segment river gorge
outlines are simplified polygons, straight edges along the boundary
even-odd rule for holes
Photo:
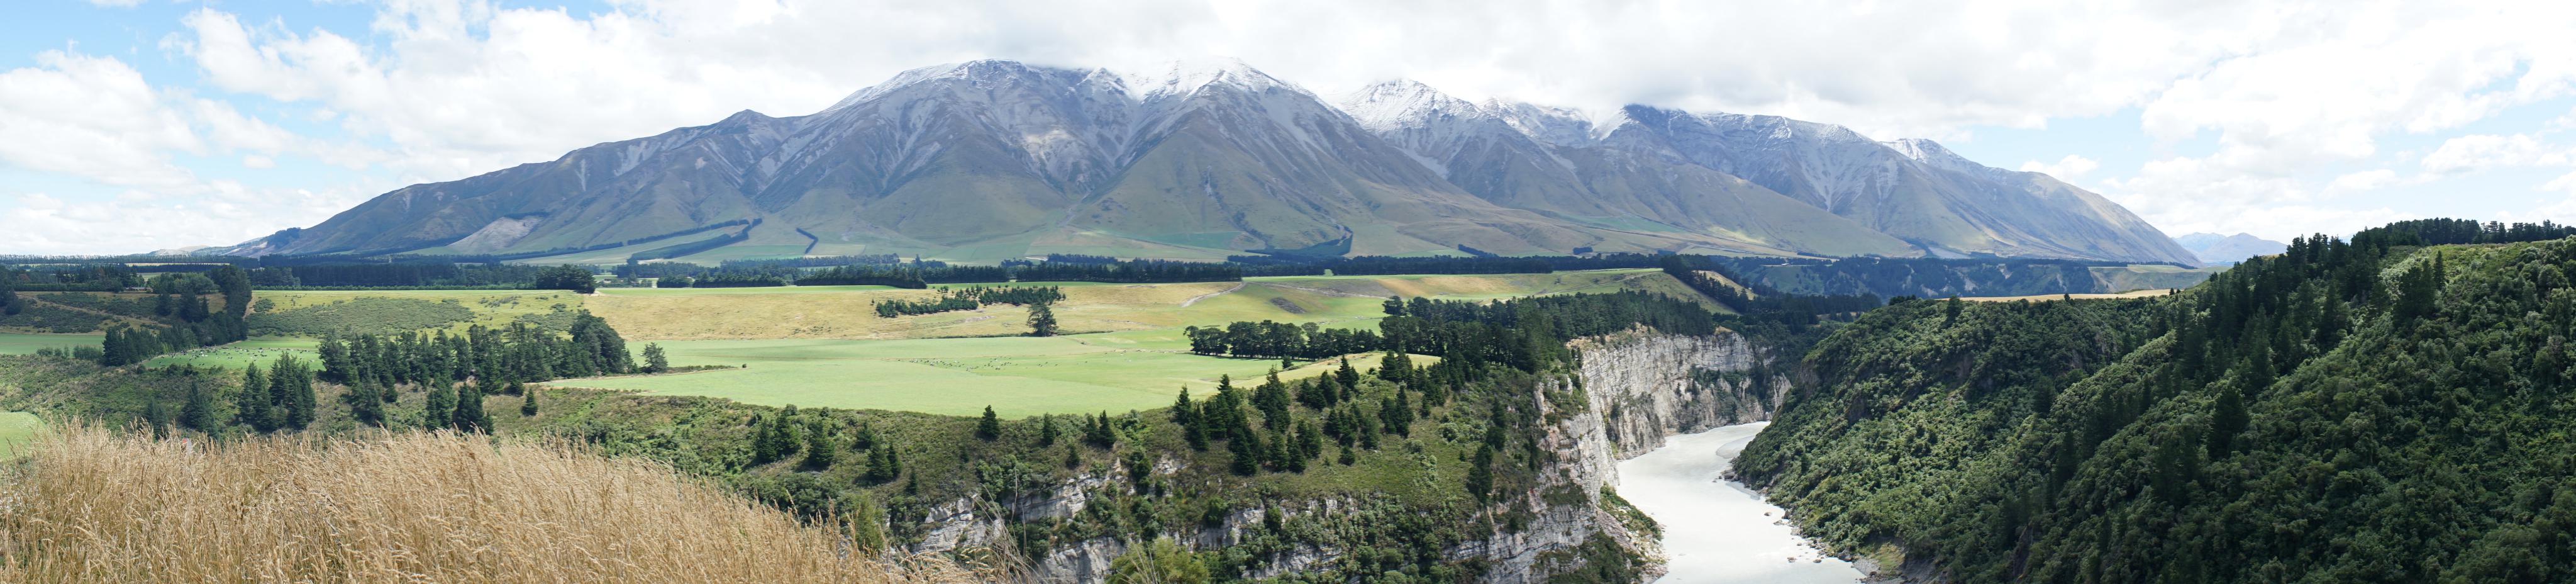
[[[1856,582],[1865,575],[1849,562],[1821,553],[1783,520],[1783,509],[1765,502],[1760,494],[1724,477],[1733,459],[1769,422],[1753,422],[1670,437],[1663,447],[1619,463],[1620,494],[1662,526],[1661,542],[1667,558],[1666,575],[1655,581],[1662,584],[1837,584]]]

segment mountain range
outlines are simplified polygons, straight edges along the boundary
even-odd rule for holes
[[[2263,239],[2246,233],[2224,236],[2213,233],[2192,233],[2173,238],[2175,242],[2197,257],[2203,265],[2233,265],[2251,257],[2284,253],[2287,248],[2287,244]]]
[[[693,260],[896,252],[965,261],[993,261],[1054,252],[1178,259],[1214,259],[1246,252],[1384,255],[1654,251],[1740,255],[1939,257],[2004,256],[2198,264],[2198,258],[2128,211],[2097,195],[2044,175],[1980,166],[1928,140],[1877,141],[1842,127],[1777,117],[1690,112],[1635,104],[1597,118],[1564,108],[1501,101],[1467,102],[1410,80],[1385,82],[1330,100],[1235,61],[1189,63],[1144,75],[988,60],[913,69],[810,115],[780,118],[744,110],[713,124],[573,150],[559,159],[388,192],[318,224],[199,254],[446,254],[615,260],[635,251],[693,244],[682,256]]]

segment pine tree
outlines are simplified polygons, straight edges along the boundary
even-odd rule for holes
[[[976,436],[987,441],[997,440],[1000,436],[1000,422],[993,408],[988,405],[984,410],[976,428]]]
[[[235,395],[235,423],[252,427],[256,431],[264,433],[275,430],[268,416],[270,402],[269,383],[261,368],[255,363],[246,367],[242,387]]]
[[[456,392],[442,383],[428,393],[422,421],[424,428],[435,429],[447,427],[451,424],[458,397]]]
[[[156,395],[150,398],[143,414],[143,420],[152,433],[155,439],[167,438],[171,432],[174,416],[164,402]]]
[[[2207,441],[2208,458],[2213,461],[2225,458],[2232,453],[2232,440],[2250,426],[2250,418],[2241,392],[2233,383],[2223,385],[2214,405],[2211,421],[2212,429]]]
[[[666,354],[656,343],[648,343],[643,350],[643,355],[646,361],[645,373],[659,374],[669,371],[669,366]]]
[[[1264,384],[1255,389],[1253,398],[1254,406],[1264,414],[1263,427],[1274,432],[1286,431],[1290,422],[1289,408],[1292,400],[1284,383],[1279,380],[1277,370],[1271,370]]]
[[[1172,409],[1171,419],[1182,428],[1186,442],[1196,451],[1205,451],[1208,444],[1208,436],[1196,403],[1190,399],[1187,388],[1183,386]]]
[[[1250,476],[1258,473],[1264,450],[1258,444],[1259,440],[1257,436],[1238,436],[1229,441],[1229,450],[1232,457],[1231,470],[1237,475]]]
[[[805,466],[812,468],[822,468],[830,466],[836,457],[839,449],[838,436],[831,429],[829,421],[819,416],[808,421],[806,439],[807,455]]]
[[[1381,419],[1389,430],[1399,435],[1409,435],[1409,427],[1413,420],[1413,409],[1407,401],[1404,391],[1398,390],[1394,396],[1382,402],[1380,414]]]
[[[384,406],[386,402],[382,398],[379,392],[391,390],[380,390],[371,383],[361,383],[351,389],[345,399],[351,407],[352,417],[362,424],[380,427],[385,426]]]
[[[219,423],[214,412],[214,400],[200,382],[192,381],[180,417],[180,423],[190,429],[210,433],[217,430]]]
[[[1116,439],[1116,434],[1107,413],[1103,411],[1089,424],[1085,431],[1085,440],[1101,448],[1108,448],[1114,446]]]
[[[1044,414],[1041,419],[1039,446],[1046,447],[1053,446],[1060,430],[1052,414]]]
[[[284,410],[281,429],[300,430],[307,428],[315,418],[318,404],[313,384],[313,373],[290,355],[281,357],[271,372],[273,391]]]
[[[491,425],[491,420],[484,410],[484,392],[479,383],[461,386],[449,425],[462,432],[489,432]]]
[[[1494,481],[1492,468],[1496,454],[1494,445],[1484,443],[1474,455],[1466,482],[1466,489],[1481,502],[1488,501],[1491,495]],[[1346,448],[1345,459],[1349,456]]]
[[[1337,381],[1345,388],[1357,388],[1360,376],[1346,356],[1340,360],[1340,365],[1334,374]]]
[[[525,417],[532,417],[538,413],[538,392],[532,389],[521,388],[523,400],[520,409],[521,414]],[[513,387],[521,387],[519,384],[513,383]]]
[[[1042,302],[1031,305],[1027,323],[1031,329],[1030,336],[1041,337],[1049,337],[1059,335],[1059,327],[1050,307],[1049,303]]]

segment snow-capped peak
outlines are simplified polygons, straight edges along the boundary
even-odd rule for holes
[[[1445,117],[1486,115],[1485,111],[1477,105],[1445,94],[1425,84],[1405,78],[1374,83],[1344,96],[1333,104],[1369,130],[1381,133],[1411,127],[1421,127],[1434,118]]]
[[[1303,94],[1304,90],[1253,68],[1239,59],[1230,57],[1207,57],[1174,61],[1162,71],[1153,73],[1132,73],[1125,76],[1129,81],[1126,85],[1141,98],[1161,94],[1190,94],[1212,85],[1255,91],[1281,87]]]
[[[906,87],[935,80],[950,79],[984,82],[1004,81],[1037,74],[1039,69],[1020,62],[1006,59],[984,59],[922,67],[901,72],[886,81],[857,91],[822,111],[828,113],[870,101]]]
[[[1930,139],[1916,138],[1903,138],[1880,143],[1917,162],[1943,169],[1964,172],[1982,172],[1991,168],[1965,158]]]

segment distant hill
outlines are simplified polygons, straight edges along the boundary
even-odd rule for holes
[[[1247,250],[1347,245],[1351,255],[1459,254],[1463,248],[1504,255],[1653,251],[1739,255],[1937,257],[1993,256],[2187,263],[2197,259],[2119,205],[2046,176],[1980,166],[1925,140],[1875,141],[1844,128],[1776,117],[1702,114],[1634,105],[1599,121],[1559,108],[1500,102],[1469,104],[1408,81],[1384,84],[1334,103],[1235,61],[1186,65],[1142,76],[991,60],[913,69],[810,116],[779,118],[745,110],[714,124],[574,150],[560,159],[389,192],[317,225],[200,253],[241,255],[342,253],[491,255],[534,261],[618,262],[636,252],[677,247],[694,260],[886,252],[979,262],[1053,253],[1212,260]]]
[[[2259,238],[2246,233],[2224,236],[2212,233],[2192,233],[2174,238],[2176,243],[2189,251],[2205,265],[2233,265],[2251,257],[2283,253],[2286,249],[2286,244]]]

